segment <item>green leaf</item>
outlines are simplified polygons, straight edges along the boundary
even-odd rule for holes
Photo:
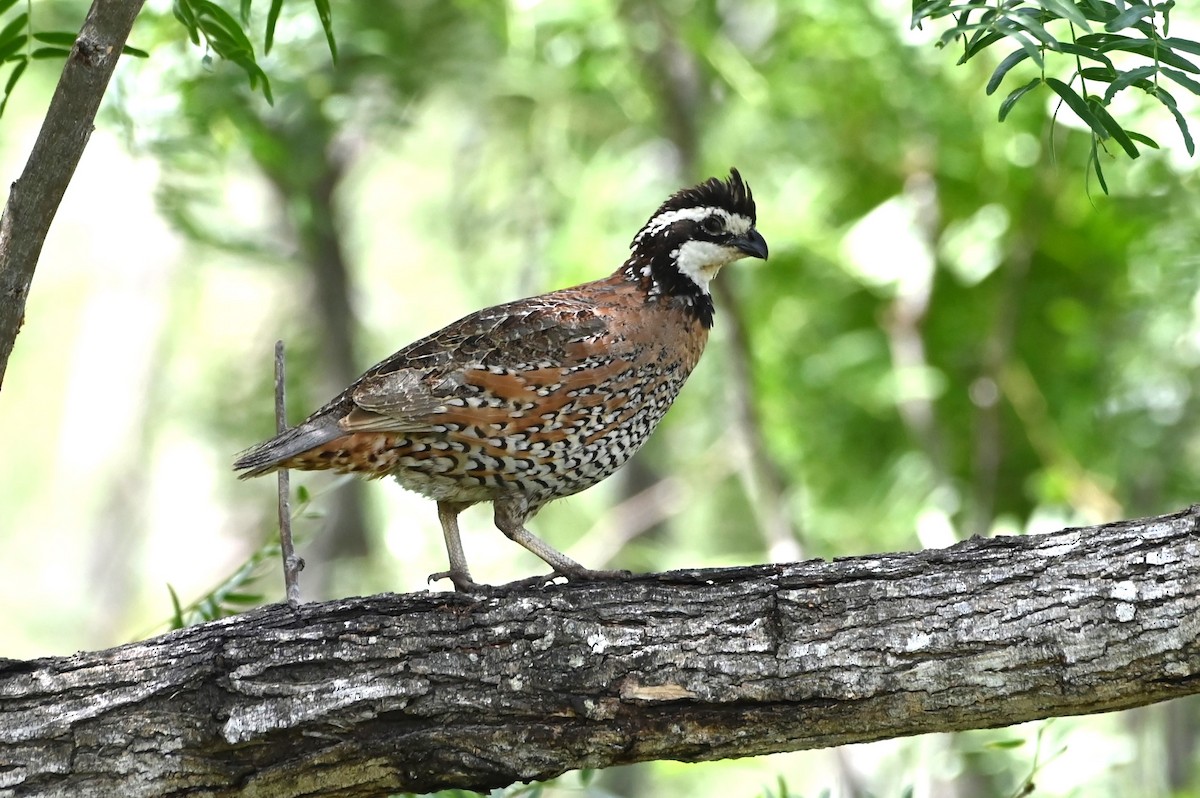
[[[1105,194],[1109,193],[1107,184],[1102,169],[1099,156],[1100,151],[1097,138],[1093,138],[1092,143],[1091,152],[1089,156],[1089,161],[1093,168],[1102,190]]]
[[[126,45],[124,45],[122,49],[122,54],[139,58],[149,58],[149,53],[146,51]]]
[[[241,0],[239,10],[239,14],[242,24],[248,24],[252,0]]]
[[[1161,40],[1161,44],[1173,50],[1179,50],[1197,55],[1200,55],[1200,42],[1178,38],[1167,38]]]
[[[263,602],[264,596],[260,594],[237,592],[230,592],[222,596],[221,600],[225,603],[236,605],[256,605]]]
[[[4,46],[12,40],[19,38],[23,45],[26,38],[24,31],[27,25],[28,19],[28,13],[22,13],[0,31],[0,46]]]
[[[1025,745],[1026,741],[1022,739],[1008,739],[989,742],[986,747],[990,749],[994,749],[1005,750],[1017,748],[1023,745]]]
[[[1028,83],[1010,93],[1000,105],[999,114],[999,121],[1003,122],[1017,101],[1026,94],[1042,84],[1043,80],[1039,77],[1033,79]]]
[[[1132,139],[1154,149],[1160,149],[1160,145],[1153,139],[1143,134],[1132,131],[1126,131],[1127,135]]]
[[[1113,32],[1130,27],[1135,23],[1144,18],[1149,17],[1153,17],[1154,11],[1150,6],[1143,4],[1134,4],[1119,14],[1105,25],[1106,30]]]
[[[1056,51],[1060,49],[1060,42],[1044,28],[1038,21],[1029,15],[1014,13],[1004,17],[996,23],[997,30],[1013,34],[1022,29],[1047,48]],[[1037,60],[1040,64],[1040,52]],[[1022,46],[1028,48],[1023,42]]]
[[[1188,155],[1194,155],[1195,147],[1185,118],[1180,112],[1174,98],[1170,93],[1158,86],[1151,86],[1148,92],[1157,98],[1172,113],[1180,130]]]
[[[1138,54],[1192,73],[1200,73],[1200,69],[1186,59],[1160,44],[1150,40],[1116,35],[1110,35],[1107,40],[1097,45],[1097,49],[1107,52],[1117,50]]]
[[[329,0],[314,0],[322,26],[324,30],[333,62],[337,62],[337,49],[332,27],[332,18]]]
[[[1085,80],[1089,80],[1101,82],[1109,83],[1117,79],[1119,74],[1105,67],[1086,67],[1078,72]]]
[[[1117,93],[1151,76],[1157,71],[1153,65],[1147,65],[1118,73],[1117,77],[1111,82],[1105,93],[1104,102],[1108,103]]]
[[[1092,113],[1086,101],[1072,88],[1058,79],[1046,77],[1045,82],[1071,109],[1078,117],[1102,139],[1108,138],[1109,134],[1105,127]]]
[[[8,61],[22,61],[26,58],[24,51],[27,41],[26,37],[19,37],[0,43],[0,63]]]
[[[1065,0],[1035,0],[1037,4],[1050,13],[1060,18],[1068,20],[1089,31],[1088,21],[1083,12],[1072,3]]]
[[[19,0],[0,0],[0,14],[4,13],[15,4]]]
[[[1098,99],[1090,98],[1088,104],[1092,112],[1101,123],[1112,138],[1124,149],[1131,159],[1135,159],[1141,155],[1135,145],[1126,132],[1101,103]]]
[[[45,60],[61,58],[67,58],[70,54],[70,50],[59,48],[53,48],[48,47],[35,49],[31,54],[32,60]]]
[[[1163,67],[1160,71],[1169,78],[1194,94],[1200,95],[1200,83],[1184,74],[1183,73],[1169,68]]]
[[[235,44],[236,48],[253,54],[253,45],[235,18],[219,6],[209,0],[191,0],[195,9],[197,22],[203,26],[205,18],[218,28],[223,30]]]
[[[25,70],[28,64],[28,60],[22,59],[16,65],[5,84],[4,95],[0,100],[0,117],[2,117],[8,101],[17,82]]]
[[[187,30],[192,43],[197,45],[200,43],[198,26],[194,11],[190,4],[190,0],[175,0],[173,7],[173,13],[176,18]]]
[[[274,36],[276,25],[282,9],[283,0],[272,0],[268,13],[264,49],[264,54],[269,54],[273,43]]]
[[[77,33],[62,31],[64,32],[38,32],[33,34],[33,38],[38,41],[49,44],[64,46],[69,48],[73,46],[77,38]]]
[[[1017,43],[1029,56],[1040,69],[1044,69],[1044,60],[1041,47],[1027,36],[1021,29],[1009,24],[999,22],[996,27],[1002,30],[1005,37]]]
[[[966,46],[963,54],[957,63],[961,65],[974,56],[989,46],[995,43],[1003,40],[1009,37],[1001,33],[992,32],[982,36],[973,37]]]
[[[183,611],[177,594],[172,585],[168,583],[167,585],[172,605],[171,629],[175,630],[184,628],[185,624],[183,616]]]
[[[1106,55],[1091,48],[1083,47],[1071,42],[1061,42],[1060,47],[1061,51],[1065,53],[1075,55],[1104,64],[1106,67],[1115,71],[1115,68],[1111,60]]]
[[[297,499],[299,503],[305,503],[309,502],[311,497],[309,490],[305,485],[301,484],[296,488]]]
[[[1112,3],[1096,0],[1083,0],[1078,6],[1088,19],[1100,22],[1106,22],[1116,17],[1120,13]]]
[[[1016,50],[1011,53],[1001,61],[993,73],[988,82],[985,89],[985,93],[989,95],[993,94],[1009,70],[1014,66],[1029,57],[1028,51],[1022,50]]]

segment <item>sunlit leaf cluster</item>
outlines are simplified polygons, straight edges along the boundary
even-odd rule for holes
[[[1195,148],[1189,125],[1168,85],[1200,96],[1200,70],[1190,57],[1200,55],[1200,42],[1169,35],[1175,0],[1156,3],[1129,3],[1122,0],[1004,0],[995,3],[984,0],[917,0],[913,5],[912,23],[918,27],[925,20],[949,19],[953,24],[939,35],[939,47],[960,41],[963,51],[958,63],[964,63],[995,46],[1016,45],[997,65],[985,88],[989,95],[995,92],[1013,69],[1027,60],[1036,66],[1038,75],[1010,91],[1000,104],[998,115],[1002,122],[1018,102],[1039,87],[1047,87],[1088,127],[1092,136],[1091,163],[1101,187],[1108,190],[1098,151],[1111,140],[1131,158],[1140,157],[1139,144],[1158,149],[1158,141],[1126,127],[1109,112],[1113,101],[1124,90],[1135,88],[1156,100],[1173,116],[1189,155]]]

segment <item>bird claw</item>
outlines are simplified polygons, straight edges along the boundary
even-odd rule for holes
[[[582,567],[578,570],[567,572],[555,572],[542,576],[537,576],[506,583],[501,587],[506,591],[517,591],[529,589],[544,589],[555,584],[561,584],[558,580],[565,580],[569,582],[594,582],[620,580],[632,577],[632,572],[625,570],[595,570]]]
[[[427,583],[430,584],[445,579],[451,580],[456,592],[476,595],[487,592],[491,589],[489,585],[474,582],[468,573],[458,572],[451,570],[430,574],[427,578]]]

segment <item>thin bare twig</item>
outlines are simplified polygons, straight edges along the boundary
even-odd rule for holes
[[[299,572],[304,569],[304,560],[295,554],[290,521],[291,517],[289,504],[290,488],[289,471],[285,468],[278,471],[278,511],[286,600],[293,607],[298,606],[300,602],[298,579]],[[285,396],[285,373],[284,344],[282,340],[277,340],[275,347],[275,405],[277,433],[282,433],[287,430]]]

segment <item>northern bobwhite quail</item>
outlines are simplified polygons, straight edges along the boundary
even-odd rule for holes
[[[747,256],[767,259],[768,245],[755,228],[756,210],[751,191],[735,169],[725,181],[714,178],[671,195],[633,238],[630,257],[614,274],[604,279],[480,310],[404,348],[366,372],[347,389],[299,425],[242,453],[234,465],[244,479],[282,469],[346,471],[371,478],[393,476],[402,486],[436,500],[451,569],[429,578],[449,578],[461,592],[474,588],[460,540],[457,519],[461,511],[478,502],[493,502],[496,527],[569,579],[598,576],[527,531],[524,524],[546,503],[584,490],[612,474],[638,450],[657,426],[702,354],[715,311],[708,284],[722,266]]]

